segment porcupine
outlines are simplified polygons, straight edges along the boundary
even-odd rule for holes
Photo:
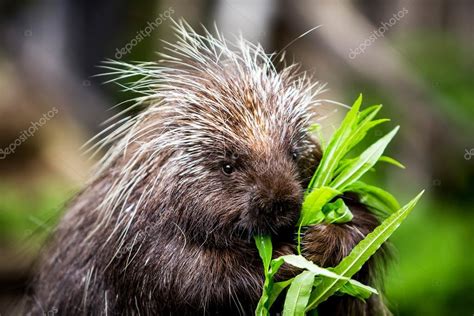
[[[232,45],[220,33],[199,35],[184,22],[175,22],[177,42],[168,46],[169,52],[159,62],[109,64],[109,69],[121,79],[133,79],[130,89],[140,93],[136,104],[146,105],[142,112],[126,121],[96,147],[111,144],[95,177],[71,203],[44,253],[31,297],[31,314],[36,315],[55,308],[60,315],[200,315],[252,315],[259,299],[263,282],[262,264],[252,238],[253,234],[272,234],[275,256],[294,252],[295,226],[301,206],[304,190],[321,157],[321,148],[307,130],[317,114],[322,86],[290,64],[277,73],[271,55],[265,54],[261,46],[252,44],[240,38]],[[305,228],[303,238],[303,255],[321,266],[333,266],[349,253],[352,247],[379,224],[377,218],[352,199],[346,200],[355,216],[351,222],[339,225],[322,224]],[[320,315],[373,315],[385,310],[380,298],[374,296],[365,303],[351,297],[332,297],[319,307]],[[371,259],[355,277],[365,283],[374,284],[376,263]],[[277,279],[296,273],[291,267],[284,265]]]

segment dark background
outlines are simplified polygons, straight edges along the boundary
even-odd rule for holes
[[[427,192],[414,212],[392,237],[397,259],[388,271],[387,294],[393,312],[397,315],[473,315],[474,309],[473,201],[474,195],[474,1],[427,0],[417,1],[279,1],[275,0],[251,1],[214,0],[210,1],[76,1],[70,0],[32,1],[11,0],[0,2],[0,150],[16,143],[14,153],[0,154],[0,314],[14,314],[14,306],[32,275],[31,267],[41,246],[67,202],[85,183],[94,161],[81,150],[81,145],[104,127],[101,123],[121,109],[112,106],[133,96],[110,84],[104,85],[101,77],[91,77],[103,71],[97,67],[104,60],[117,58],[117,51],[133,40],[148,24],[168,12],[175,19],[183,17],[196,28],[201,23],[212,29],[214,21],[228,37],[241,31],[247,39],[262,43],[268,52],[277,52],[312,27],[321,26],[287,47],[286,60],[299,62],[319,80],[327,83],[328,90],[321,98],[350,104],[361,91],[367,105],[384,103],[383,115],[393,118],[391,124],[373,131],[372,137],[380,136],[396,124],[401,124],[401,131],[388,152],[407,166],[406,171],[387,166],[379,166],[376,182],[395,194],[403,204],[424,188]],[[165,18],[148,36],[137,42],[120,60],[155,60],[164,40],[174,40],[169,20]],[[330,135],[345,109],[326,101],[320,110],[328,116],[323,122],[324,135]],[[57,112],[20,143],[24,131],[54,108]],[[364,52],[353,53],[365,41],[369,41]],[[384,25],[384,36],[374,37],[374,32]],[[394,14],[400,16],[392,24]]]

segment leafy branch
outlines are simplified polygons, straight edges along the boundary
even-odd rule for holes
[[[256,244],[264,266],[265,278],[262,294],[256,310],[256,315],[262,316],[269,315],[270,308],[280,294],[288,287],[282,315],[302,315],[316,308],[321,303],[337,292],[365,299],[369,298],[371,294],[378,294],[376,290],[351,278],[394,232],[413,209],[423,193],[423,191],[407,204],[400,208],[398,201],[387,191],[360,181],[361,177],[381,161],[403,168],[403,165],[394,159],[382,154],[399,129],[398,126],[376,141],[355,157],[350,156],[371,129],[389,120],[375,118],[382,106],[377,104],[361,111],[362,95],[360,95],[330,140],[326,147],[321,160],[308,186],[297,226],[297,255],[288,255],[272,259],[272,245],[270,236],[255,236]],[[358,193],[361,202],[370,210],[385,219],[378,227],[354,247],[349,255],[334,268],[323,268],[301,256],[301,228],[322,223],[338,224],[352,221],[352,213],[340,197],[346,192]],[[272,279],[284,262],[303,270],[297,277],[285,281],[274,283]],[[318,130],[316,125],[310,130]]]

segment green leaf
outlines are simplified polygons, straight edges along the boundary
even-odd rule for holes
[[[322,275],[330,278],[337,279],[343,278],[348,281],[348,278],[344,278],[333,272],[327,269],[318,266],[312,262],[300,255],[286,255],[280,257],[287,263],[298,268],[304,269],[312,272],[316,275]]]
[[[359,112],[358,117],[358,122],[364,122],[371,121],[378,113],[382,107],[382,105],[378,104],[380,105],[376,105],[370,106],[363,110]]]
[[[351,145],[349,148],[349,150],[356,146],[359,143],[364,139],[368,131],[374,127],[383,123],[390,121],[389,119],[378,119],[378,120],[363,122],[360,123],[361,125],[357,127],[357,129],[353,134],[351,139],[350,140]]]
[[[351,164],[351,163],[357,159],[358,158],[345,158],[340,161],[337,168],[334,173],[334,177],[338,176],[341,172],[345,170],[347,166]]]
[[[336,280],[342,281],[344,285],[347,281],[349,285],[348,287],[352,292],[360,296],[370,296],[370,294],[379,294],[374,288],[363,284],[355,280],[339,275],[335,273],[330,269],[321,268],[312,262],[301,256],[294,255],[280,256],[285,262],[294,266],[301,269],[304,269],[311,272],[317,276],[322,276]],[[317,278],[315,282],[315,287],[317,290],[322,280]]]
[[[268,308],[270,308],[284,289],[290,285],[294,279],[295,278],[291,278],[291,279],[285,281],[277,282],[273,284],[272,290],[269,296],[268,301]]]
[[[362,95],[360,95],[335,132],[327,145],[323,144],[323,156],[307,188],[298,224],[297,245],[298,255],[283,256],[272,260],[272,246],[270,237],[255,237],[257,247],[264,266],[265,278],[262,293],[256,312],[260,316],[267,316],[272,305],[280,294],[290,285],[285,302],[284,315],[317,315],[316,305],[334,294],[352,295],[360,299],[366,299],[377,292],[374,288],[364,285],[357,281],[350,279],[393,232],[413,208],[421,194],[401,209],[396,199],[389,193],[377,187],[368,185],[358,180],[367,172],[374,169],[374,165],[379,161],[393,164],[399,167],[404,166],[392,158],[381,155],[397,131],[398,127],[375,142],[359,155],[352,157],[351,152],[366,136],[369,130],[389,120],[385,119],[374,119],[380,110],[382,105],[371,106],[361,111]],[[389,217],[354,248],[350,254],[335,268],[322,268],[301,256],[301,227],[324,222],[328,224],[348,222],[352,219],[352,214],[342,199],[332,200],[346,192],[353,192],[359,195],[360,201],[375,213]],[[273,277],[284,262],[305,270],[295,278],[274,284]],[[321,138],[321,126],[315,124],[309,128],[307,132],[317,132]]]
[[[388,163],[398,167],[402,169],[404,169],[406,168],[403,164],[396,160],[390,157],[386,156],[381,156],[379,159],[379,161]]]
[[[305,271],[295,277],[289,289],[285,300],[283,312],[283,316],[305,316],[305,309],[309,299],[314,282],[315,274],[309,271]]]
[[[325,216],[324,222],[330,224],[335,223],[339,224],[349,222],[352,220],[353,216],[352,212],[350,210],[341,198],[338,198],[335,202],[326,204],[322,210]]]
[[[278,271],[281,266],[284,262],[284,261],[280,256],[279,258],[273,259],[271,262],[270,269],[268,273],[269,273],[269,275],[273,277]]]
[[[362,96],[361,94],[354,103],[352,107],[343,120],[341,124],[332,137],[324,153],[319,165],[308,186],[307,193],[311,192],[315,188],[321,187],[326,185],[331,181],[333,173],[337,167],[338,163],[347,152],[347,148],[349,145],[348,141],[351,137],[353,129],[357,123],[359,110],[362,102]]]
[[[258,251],[263,263],[265,279],[262,290],[262,294],[257,305],[255,314],[258,316],[269,316],[269,296],[271,292],[273,283],[270,267],[272,254],[272,244],[270,236],[255,235],[254,237]]]
[[[272,244],[270,236],[255,235],[254,237],[258,251],[263,263],[265,272],[266,271],[268,271],[270,267],[270,263],[272,258]]]
[[[324,205],[330,201],[335,197],[342,194],[342,193],[329,187],[323,187],[315,189],[305,197],[302,208],[300,216],[299,225],[304,226],[320,223],[324,220],[324,215],[321,211]]]
[[[267,306],[268,299],[269,301],[268,293],[264,292],[263,291],[262,295],[259,300],[258,304],[256,308],[255,315],[258,316],[270,316],[269,309]]]
[[[269,294],[264,290],[262,293],[262,294],[257,305],[255,313],[256,316],[268,316],[270,315],[268,306]]]
[[[354,285],[348,282],[347,282],[337,291],[341,294],[345,294],[350,295],[359,299],[364,300],[368,299],[373,293],[374,295],[373,289],[362,284],[362,285],[358,287],[352,286]]]
[[[382,123],[389,121],[389,119],[381,119],[373,121],[373,119],[378,113],[382,107],[381,105],[375,105],[368,108],[358,113],[358,120],[353,132],[349,140],[350,144],[348,147],[347,151],[349,151],[359,143],[363,139],[364,139],[368,131],[374,127]]]
[[[377,214],[385,217],[400,209],[400,205],[394,196],[388,192],[378,187],[370,185],[360,181],[357,181],[352,184],[346,188],[347,191],[355,193],[358,195],[359,201],[370,209],[374,210]]]
[[[275,285],[273,281],[273,277],[277,272],[281,266],[285,262],[281,257],[273,260],[271,260],[272,256],[272,246],[271,237],[269,236],[256,235],[254,237],[258,251],[263,263],[265,279],[262,290],[262,294],[259,300],[256,310],[255,314],[259,316],[265,316],[269,315],[269,311],[271,306],[276,298],[278,296],[282,289],[278,292],[273,292],[279,290],[278,287],[275,291]]]
[[[279,257],[283,259],[287,263],[298,268],[307,270],[313,272],[317,276],[324,276],[324,277],[336,280],[343,280],[345,284],[345,282],[350,282],[354,287],[358,288],[362,288],[362,290],[370,289],[373,293],[377,294],[376,290],[357,281],[353,280],[348,277],[343,276],[336,273],[331,269],[322,268],[300,255],[287,255]]]
[[[346,166],[346,168],[331,182],[330,186],[335,189],[343,191],[346,187],[356,181],[371,168],[374,166],[384,151],[388,144],[397,132],[399,128],[397,125],[393,130],[373,144],[368,148],[356,159]]]
[[[347,257],[346,257],[333,269],[335,273],[345,277],[351,277],[360,270],[363,265],[379,248],[391,235],[399,226],[412,210],[422,195],[423,191],[406,205],[388,218],[372,232],[365,237],[362,241],[358,243]],[[307,309],[308,311],[316,307],[319,303],[323,302],[343,286],[347,282],[343,279],[332,279],[326,278],[312,293]]]
[[[320,187],[322,188],[317,188],[308,194],[306,196],[303,203],[298,223],[297,240],[297,248],[298,254],[301,254],[301,230],[302,226],[314,225],[320,223],[324,220],[325,216],[322,212],[322,207],[336,196],[342,194],[340,192],[328,187]]]

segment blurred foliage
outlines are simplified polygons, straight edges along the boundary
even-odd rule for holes
[[[425,33],[421,34],[411,33],[410,37],[404,38],[403,42],[399,43],[407,60],[413,68],[430,86],[433,96],[440,101],[433,105],[444,105],[442,108],[445,114],[458,123],[468,126],[472,129],[472,120],[474,117],[474,91],[472,83],[472,79],[474,76],[474,59],[472,58],[474,51],[455,38],[452,34],[444,33]]]
[[[472,247],[472,235],[474,224],[474,209],[471,202],[473,187],[468,184],[473,181],[472,177],[463,183],[463,191],[457,191],[457,196],[450,192],[449,196],[442,193],[450,190],[449,185],[438,179],[439,183],[432,183],[428,190],[432,194],[424,196],[421,203],[394,235],[392,239],[397,261],[391,264],[386,285],[386,294],[394,315],[471,315],[474,299],[474,255]],[[474,90],[471,85],[474,74],[474,65],[473,52],[448,34],[428,33],[426,34],[413,34],[399,42],[398,48],[408,60],[413,68],[428,84],[433,96],[440,101],[432,106],[442,105],[438,108],[460,130],[473,130],[472,125],[474,118]],[[359,82],[352,84],[353,95],[363,90],[367,100],[384,103],[383,112],[395,107],[395,103],[369,83]],[[401,124],[403,129],[403,117],[396,117],[391,113],[382,113],[383,116],[392,117],[395,124]],[[405,193],[406,187],[389,188],[398,198]],[[469,168],[467,160],[457,166],[462,173]],[[385,175],[387,181],[392,168],[379,165],[378,169],[387,171]],[[403,179],[410,177],[409,171],[400,171]],[[387,152],[397,158],[396,150],[390,147]],[[378,171],[377,178],[370,181],[384,182]],[[471,192],[470,199],[466,199],[466,192]],[[387,133],[382,128],[378,133]],[[400,198],[401,203],[406,202]]]
[[[0,192],[2,192],[2,197],[0,200],[0,245],[5,245],[9,246],[14,245],[18,246],[28,242],[28,247],[32,246],[34,247],[39,246],[46,236],[51,232],[60,216],[67,200],[72,197],[74,193],[69,185],[61,184],[50,184],[40,185],[32,190],[26,190],[24,188],[5,183],[0,183]]]
[[[391,264],[386,285],[386,292],[393,311],[397,315],[471,315],[474,299],[474,255],[472,251],[472,229],[474,222],[474,212],[462,217],[452,215],[462,213],[467,206],[462,204],[447,204],[438,198],[421,203],[394,235],[392,241],[395,246],[397,261]]]

